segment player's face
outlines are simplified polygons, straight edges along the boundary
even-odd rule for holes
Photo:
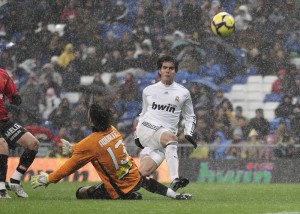
[[[176,74],[175,70],[175,66],[173,62],[163,62],[162,66],[159,71],[159,73],[161,76],[161,82],[168,85],[172,84],[174,80],[174,78]]]

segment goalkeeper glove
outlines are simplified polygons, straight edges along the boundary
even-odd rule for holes
[[[185,139],[191,143],[194,147],[196,150],[197,146],[197,143],[193,140],[192,136],[188,135],[185,135]]]
[[[59,141],[63,144],[62,149],[62,154],[65,155],[71,155],[72,153],[72,147],[73,145],[68,141],[64,139],[62,139]]]
[[[31,181],[32,188],[35,189],[40,187],[43,186],[47,187],[49,183],[50,183],[48,178],[48,174],[44,172],[40,172],[38,175],[32,176]]]

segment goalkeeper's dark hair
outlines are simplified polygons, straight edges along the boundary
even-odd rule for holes
[[[175,68],[175,72],[179,71],[178,70],[178,64],[179,64],[177,60],[173,57],[169,55],[164,55],[160,57],[157,62],[157,69],[161,69],[164,62],[170,62],[174,63]]]
[[[89,111],[89,116],[93,125],[92,129],[94,130],[92,131],[105,131],[111,127],[112,123],[112,112],[111,110],[100,105],[95,103],[91,105]]]

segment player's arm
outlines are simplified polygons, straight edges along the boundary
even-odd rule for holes
[[[140,116],[142,116],[146,113],[148,105],[147,104],[147,98],[146,93],[144,88],[142,96],[142,110],[140,114]]]
[[[195,147],[193,148],[197,148],[197,144],[193,139],[192,137],[193,133],[196,123],[196,117],[194,113],[192,101],[190,94],[188,94],[186,101],[184,104],[182,111],[182,115],[185,121],[184,135],[185,135],[186,140],[187,140]]]
[[[7,75],[6,79],[5,92],[4,92],[6,97],[7,97],[11,105],[12,104],[18,106],[22,103],[22,101],[21,97],[18,92],[12,78]]]
[[[42,172],[38,175],[32,176],[31,180],[31,184],[34,189],[43,186],[48,186],[48,184],[52,183],[56,183],[62,179],[63,178],[73,173],[85,165],[93,159],[95,153],[92,151],[87,149],[83,146],[78,143],[78,144],[74,145],[73,148],[73,152],[72,157],[65,162],[59,169],[49,174]]]

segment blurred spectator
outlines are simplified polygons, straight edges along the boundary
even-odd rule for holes
[[[137,66],[142,69],[146,71],[152,71],[156,69],[153,64],[153,61],[155,61],[155,57],[153,54],[153,49],[151,40],[147,39],[145,39],[142,43],[140,49],[136,50],[135,54],[134,54],[136,57]]]
[[[13,67],[14,63],[12,59],[12,57],[9,51],[4,49],[4,51],[3,49],[0,53],[0,67],[4,69],[6,69],[10,67]]]
[[[120,71],[124,70],[124,66],[122,57],[120,51],[118,49],[114,49],[108,54],[107,61],[104,66],[105,68],[105,72],[114,73],[116,73]]]
[[[284,78],[286,74],[286,70],[284,69],[282,69],[277,72],[278,76],[278,80],[277,78],[272,84],[271,93],[283,94],[284,90],[283,92],[283,86]]]
[[[59,56],[61,53],[62,48],[63,50],[63,42],[61,38],[58,33],[54,33],[51,37],[49,43],[47,47],[47,51],[45,54],[45,58],[47,61],[51,61],[51,65],[52,64],[55,71],[59,71],[56,67],[58,66],[57,61],[58,63],[58,57],[52,59],[52,57],[57,56]]]
[[[59,66],[60,66],[64,69],[68,66],[71,61],[75,59],[74,49],[72,44],[70,43],[68,43],[65,47],[63,52],[59,55],[58,62]]]
[[[65,71],[62,75],[63,80],[62,89],[63,92],[71,92],[78,91],[78,90],[80,83],[80,74],[75,62],[74,60],[73,62],[69,64],[65,70]]]
[[[115,21],[121,23],[126,23],[130,21],[128,17],[129,9],[127,4],[125,4],[123,0],[117,0],[113,7],[111,15],[113,16],[111,18],[113,22]]]
[[[227,152],[226,159],[241,159],[241,156],[242,152],[245,142],[243,139],[243,134],[241,129],[240,128],[236,128],[233,132],[233,136],[232,140],[229,140],[228,150]]]
[[[98,103],[102,105],[110,106],[112,102],[114,102],[116,95],[111,93],[109,89],[103,81],[101,76],[99,72],[94,75],[94,79],[91,85],[87,86],[87,87],[85,91],[91,96],[93,103]]]
[[[40,107],[40,112],[42,115],[42,119],[47,120],[48,120],[49,115],[53,112],[52,111],[58,107],[61,101],[61,100],[56,94],[54,88],[48,88],[46,94],[45,100]]]
[[[276,51],[270,50],[271,53],[275,53],[273,54],[272,54],[270,59],[272,64],[271,63],[271,68],[273,72],[269,74],[274,74],[274,71],[279,71],[280,69],[287,68],[289,63],[288,62],[288,56],[284,49],[280,49],[278,50],[274,50]]]
[[[134,41],[131,36],[130,33],[126,32],[124,33],[123,33],[121,38],[120,41],[118,49],[119,50],[121,51],[121,55],[124,56],[126,55],[126,52],[130,50],[134,50],[135,49],[135,45]]]
[[[110,53],[114,50],[118,50],[117,46],[118,47],[119,47],[119,43],[115,37],[115,33],[113,31],[109,31],[107,34],[107,38],[105,40],[104,47],[104,51],[106,54]]]
[[[248,123],[249,130],[255,129],[258,133],[258,139],[262,139],[269,134],[270,128],[269,122],[264,118],[264,110],[260,108],[259,108],[255,110],[255,117],[250,119],[249,124]]]
[[[300,102],[300,74],[298,74],[297,76],[296,74],[293,84],[291,84],[289,89],[287,93],[288,94],[293,97],[296,97],[297,103],[299,106]]]
[[[210,146],[210,152],[214,160],[215,159],[225,159],[228,149],[229,142],[226,138],[223,132],[219,131],[217,132],[216,132],[214,136],[214,140],[213,142]]]
[[[293,110],[294,106],[292,102],[293,101],[291,96],[287,95],[284,95],[282,99],[282,101],[277,107],[275,110],[275,115],[278,119],[278,117],[285,118],[289,118],[293,112]]]
[[[111,19],[112,11],[112,2],[109,0],[100,0],[96,2],[94,10],[93,10],[95,18],[98,20],[99,24],[103,24],[107,22],[107,21]]]
[[[284,15],[282,13],[282,9],[281,11],[280,7],[275,4],[274,4],[272,9],[273,9],[272,13],[270,14],[268,18],[269,20],[272,24],[274,26],[283,24],[285,19]]]
[[[238,125],[238,119],[243,116],[244,116],[243,113],[243,107],[241,106],[236,106],[235,108],[233,117],[232,117],[230,122],[231,124],[231,128],[233,129],[237,127]]]
[[[233,106],[231,102],[228,98],[224,98],[219,105],[221,107],[222,107],[226,115],[229,120],[230,121],[232,120],[233,116]],[[229,121],[230,127],[231,125],[231,124]]]
[[[73,119],[71,123],[71,128],[70,126],[67,130],[67,134],[69,137],[70,142],[76,143],[80,141],[82,139],[86,137],[85,135],[85,131],[84,133],[83,128],[81,124],[77,119]]]
[[[118,91],[121,84],[118,80],[118,78],[117,78],[116,74],[112,74],[108,84],[107,87],[108,87],[110,92],[113,94],[117,94]]]
[[[258,134],[255,129],[252,129],[249,134],[247,138],[247,141],[243,148],[242,153],[242,158],[250,160],[257,160],[259,156],[259,152],[261,143],[261,141],[257,139]]]
[[[79,99],[77,103],[76,103],[74,108],[72,109],[71,114],[71,118],[79,122],[82,127],[87,127],[89,124],[87,119],[88,109],[88,103],[87,96],[83,95],[79,97]]]
[[[64,140],[70,141],[70,138],[67,131],[68,131],[66,126],[61,126],[63,127],[59,128],[58,133],[55,135],[54,140],[57,144],[60,143],[61,138],[62,139],[66,139]],[[71,121],[67,121],[70,123],[71,123]]]
[[[195,149],[193,149],[193,151],[189,156],[190,159],[196,158],[195,159],[205,160],[209,158],[209,146],[205,140],[201,138],[199,138],[196,140],[197,144],[197,148]]]
[[[70,17],[78,15],[80,12],[80,8],[78,2],[75,0],[69,0],[62,12],[60,17],[60,21],[64,23],[67,22],[67,21]]]
[[[211,143],[212,140],[210,126],[209,127],[205,118],[205,116],[201,116],[203,117],[197,117],[197,120],[193,135],[193,138],[197,143],[198,139],[200,142],[201,140],[207,143]]]
[[[62,78],[61,74],[55,71],[53,65],[51,63],[47,63],[43,65],[42,69],[42,73],[39,79],[39,84],[42,84],[45,80],[46,76],[52,76],[52,78],[53,82],[54,82],[59,86],[63,85],[62,84]]]
[[[300,144],[300,105],[295,105],[293,109],[293,114],[291,116],[291,135],[293,138],[296,144]]]
[[[290,53],[291,52],[300,53],[300,43],[299,32],[291,32],[290,31],[289,36],[284,44],[284,46],[286,50],[286,51]]]
[[[46,94],[46,93],[49,88],[53,88],[54,89],[56,94],[59,96],[60,96],[61,89],[60,87],[53,79],[52,73],[48,73],[50,74],[45,75],[42,83],[39,84],[40,88],[42,92],[42,93]]]
[[[50,114],[48,118],[52,123],[52,127],[58,130],[62,127],[70,125],[71,115],[71,110],[69,101],[67,98],[63,98],[57,108],[54,109]]]
[[[240,116],[237,120],[237,124],[235,125],[238,125],[234,128],[232,127],[233,130],[238,129],[240,129],[242,132],[242,138],[243,140],[247,140],[247,139],[249,132],[248,121],[244,116]]]
[[[204,86],[195,84],[191,84],[193,85],[190,88],[191,95],[193,102],[193,104],[195,107],[196,108],[202,107],[206,109],[211,109],[212,105],[212,99],[213,99],[210,94],[208,88]]]
[[[213,107],[216,108],[223,100],[224,99],[225,99],[224,95],[224,91],[221,89],[220,89],[216,91],[214,96],[213,99]]]
[[[228,130],[229,130],[231,126],[230,121],[223,107],[220,106],[216,108],[214,112],[214,120],[216,121],[218,120],[222,122],[226,128]]]
[[[237,31],[245,30],[249,27],[248,23],[252,21],[252,17],[248,10],[248,6],[246,5],[241,5],[238,9],[238,15],[235,16],[235,26]]]
[[[81,75],[93,75],[96,73],[102,73],[105,71],[102,69],[101,58],[99,58],[96,52],[96,48],[94,47],[89,47],[87,50],[87,57],[83,60],[82,69],[80,72]]]
[[[262,160],[272,160],[274,159],[274,155],[273,148],[275,144],[276,146],[276,140],[274,136],[275,135],[270,134],[268,135],[267,135],[262,145],[264,145],[259,151],[259,159]]]
[[[283,157],[287,158],[291,158],[293,155],[295,151],[294,142],[293,138],[291,137],[289,128],[287,126],[286,122],[283,120],[281,120],[277,128],[273,134],[277,145],[275,149],[274,150],[274,156],[277,157],[281,158]]]
[[[136,68],[138,67],[137,65],[137,61],[134,57],[134,50],[127,50],[124,57],[125,57],[124,60],[124,69]]]
[[[286,75],[284,77],[283,86],[283,90],[284,94],[287,94],[293,96],[293,94],[290,94],[290,89],[296,87],[295,85],[295,81],[296,77],[298,74],[298,70],[296,66],[297,65],[291,64],[287,67],[286,71]]]
[[[197,5],[197,1],[194,1],[184,0],[183,3],[181,11],[182,15],[182,23],[183,29],[184,31],[192,34],[197,31],[198,31],[199,24],[199,20],[201,20],[201,10],[198,4]]]
[[[119,98],[120,100],[125,101],[137,101],[137,97],[138,87],[136,83],[135,82],[134,76],[132,73],[128,73],[126,74],[125,75],[125,82],[119,86],[118,92]]]
[[[45,94],[42,93],[40,88],[38,84],[37,85],[36,77],[33,73],[29,78],[26,84],[20,90],[20,94],[22,97],[22,103],[20,107],[26,112],[27,112],[29,118],[31,118],[32,122],[37,121],[35,122],[39,121],[40,116],[39,111],[39,107],[43,100]]]

